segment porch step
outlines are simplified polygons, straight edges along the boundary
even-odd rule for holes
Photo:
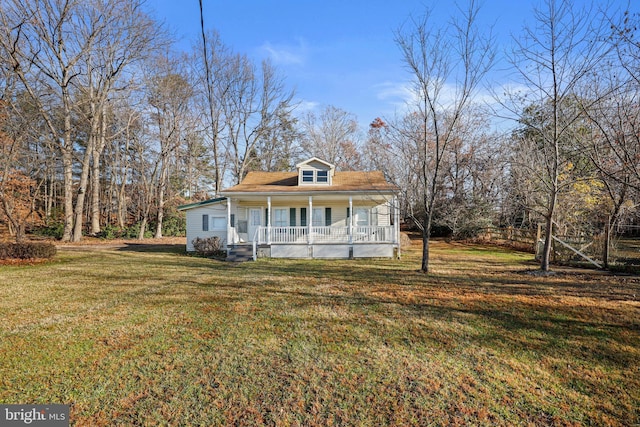
[[[244,262],[253,260],[253,247],[250,245],[242,245],[236,246],[231,248],[227,257],[226,260],[232,262]]]

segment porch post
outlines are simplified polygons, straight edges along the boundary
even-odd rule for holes
[[[271,196],[268,196],[267,199],[267,244],[271,245]]]
[[[394,219],[394,240],[397,245],[397,256],[399,259],[401,255],[400,232],[400,210],[398,204],[398,197],[394,195],[393,199]]]
[[[233,241],[233,234],[231,228],[231,198],[227,196],[227,236],[226,245],[228,250],[230,246],[230,245],[236,243],[234,242]]]
[[[349,244],[353,244],[353,218],[354,214],[353,209],[353,200],[352,196],[349,196],[349,225],[348,223],[349,231]]]
[[[308,240],[308,244],[313,244],[312,233],[313,209],[313,207],[312,196],[309,196],[308,219],[307,217],[308,223],[307,222],[308,230],[308,234],[307,232]]]

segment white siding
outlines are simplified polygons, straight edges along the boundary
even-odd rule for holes
[[[393,257],[393,244],[364,244],[362,245],[353,245],[353,257],[356,258],[377,258],[375,257],[389,258]]]
[[[193,240],[198,237],[203,238],[218,236],[226,245],[227,235],[226,223],[227,215],[227,204],[222,202],[210,205],[192,208],[186,211],[186,245],[187,251],[194,251]],[[213,229],[213,217],[224,217],[224,228],[218,229]],[[202,218],[204,214],[208,215],[208,219],[209,231],[203,231],[203,220]]]
[[[386,226],[391,225],[391,218],[390,209],[388,204],[383,204],[378,206],[374,211],[373,220],[374,221],[373,225]],[[375,222],[377,218],[377,223]]]
[[[349,258],[349,246],[344,244],[342,245],[333,245],[329,244],[327,245],[313,245],[312,250],[313,258],[336,258],[345,259]]]
[[[271,250],[271,257],[276,258],[309,258],[309,247],[306,245],[272,245]]]

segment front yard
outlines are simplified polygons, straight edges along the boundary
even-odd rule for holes
[[[640,422],[640,277],[614,277],[587,271],[563,271],[550,278],[526,274],[531,256],[497,248],[437,242],[432,249],[433,275],[418,274],[419,247],[406,251],[402,261],[260,260],[254,263],[234,264],[186,256],[180,246],[135,247],[77,250],[61,249],[53,262],[30,266],[0,266],[0,319],[0,403],[68,403],[74,425],[382,425],[634,425]]]

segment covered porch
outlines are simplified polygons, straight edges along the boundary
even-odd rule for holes
[[[263,256],[293,258],[346,258],[369,257],[400,257],[399,236],[399,215],[395,197],[391,198],[376,194],[341,196],[313,196],[297,197],[290,195],[258,196],[238,198],[227,197],[227,242],[229,248],[244,245],[252,245],[254,259]]]

